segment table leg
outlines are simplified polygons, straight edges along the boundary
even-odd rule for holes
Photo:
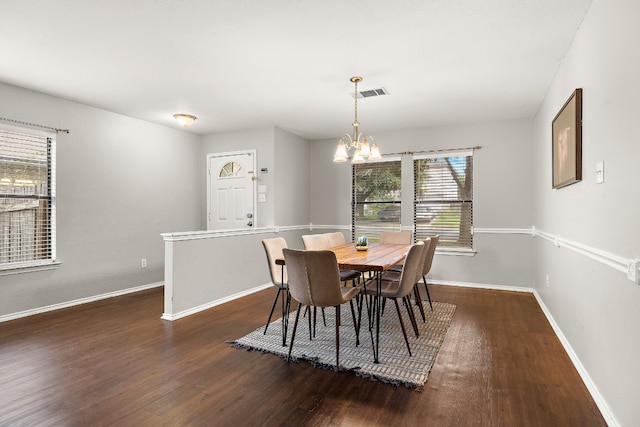
[[[368,323],[367,327],[369,331],[370,335],[372,348],[373,350],[374,360],[376,359],[375,342],[373,334],[373,322],[374,318],[372,314],[373,307],[369,305],[369,300],[368,296],[366,292],[366,284],[367,282],[365,278],[363,281],[364,293],[362,293],[362,298],[364,301],[367,311],[367,317]],[[372,298],[371,302],[375,305],[375,298]]]
[[[381,300],[382,275],[378,272],[376,272],[376,326],[376,343],[374,347],[374,363],[379,364],[379,343],[380,329],[381,303],[380,298]]]

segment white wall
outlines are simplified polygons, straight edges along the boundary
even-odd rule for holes
[[[62,264],[54,270],[0,276],[0,316],[22,312],[61,303],[163,281],[164,247],[161,232],[177,229],[184,230],[197,229],[199,220],[198,211],[199,196],[194,165],[197,159],[200,138],[191,134],[5,84],[0,84],[0,116],[22,121],[70,129],[70,134],[57,134],[57,255]],[[148,260],[148,268],[143,270],[140,266],[141,257]]]
[[[634,123],[640,115],[640,109],[637,99],[640,95],[640,57],[638,53],[640,3],[635,0],[595,0],[561,66],[535,119],[533,160],[534,166],[535,225],[540,230],[614,256],[630,259],[640,257],[640,193],[637,186],[640,181],[640,143]],[[536,239],[536,285],[538,292],[618,423],[625,426],[639,425],[640,369],[637,364],[640,353],[640,287],[627,279],[625,273],[563,247],[556,247],[546,239]],[[551,121],[573,90],[583,87],[583,181],[558,190],[551,189]],[[595,184],[595,166],[598,161],[605,161],[604,184]],[[550,279],[548,288],[544,283],[547,273]]]
[[[376,134],[376,141],[384,154],[400,152],[442,149],[451,149],[481,146],[474,154],[474,227],[478,230],[474,236],[474,248],[478,252],[474,257],[437,255],[430,275],[431,279],[480,284],[526,287],[533,287],[533,238],[519,233],[522,229],[530,229],[533,221],[531,144],[532,120],[510,120],[505,121],[409,130]],[[311,223],[349,227],[351,219],[350,195],[351,189],[351,163],[332,163],[336,144],[335,140],[312,141],[311,166]],[[413,189],[405,189],[412,193]]]

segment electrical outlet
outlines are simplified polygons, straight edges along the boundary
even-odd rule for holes
[[[141,259],[141,268],[147,268],[147,259]]]
[[[550,286],[550,281],[549,274],[546,274],[545,283],[547,288],[548,287]]]
[[[637,284],[640,284],[640,275],[638,270],[640,265],[640,260],[638,259],[634,259],[628,266],[628,279],[632,281]]]

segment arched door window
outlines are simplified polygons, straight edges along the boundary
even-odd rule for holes
[[[219,178],[225,178],[244,177],[244,171],[239,163],[235,162],[229,162],[223,166],[220,170],[219,174]]]

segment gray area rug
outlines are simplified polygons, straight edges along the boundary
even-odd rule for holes
[[[408,355],[395,307],[391,301],[387,301],[386,309],[380,325],[380,337],[379,364],[373,363],[372,339],[366,323],[366,309],[363,308],[363,323],[360,333],[360,345],[355,347],[355,332],[350,310],[348,304],[342,306],[341,311],[340,342],[340,369],[354,372],[358,376],[395,385],[404,385],[411,388],[421,388],[425,383],[447,332],[456,308],[454,304],[433,301],[433,312],[430,308],[428,302],[422,302],[427,319],[424,323],[416,305],[414,309],[417,319],[420,336],[416,338],[405,310],[401,305],[401,309],[413,356]],[[310,341],[309,336],[308,320],[301,313],[292,354],[292,361],[306,360],[315,366],[333,370],[336,364],[335,351],[335,308],[325,308],[326,326],[324,326],[320,309],[317,316],[316,336]],[[295,317],[295,310],[290,315],[287,347],[282,346],[281,318],[270,324],[266,335],[263,335],[264,326],[231,343],[233,347],[274,354],[286,359]]]

